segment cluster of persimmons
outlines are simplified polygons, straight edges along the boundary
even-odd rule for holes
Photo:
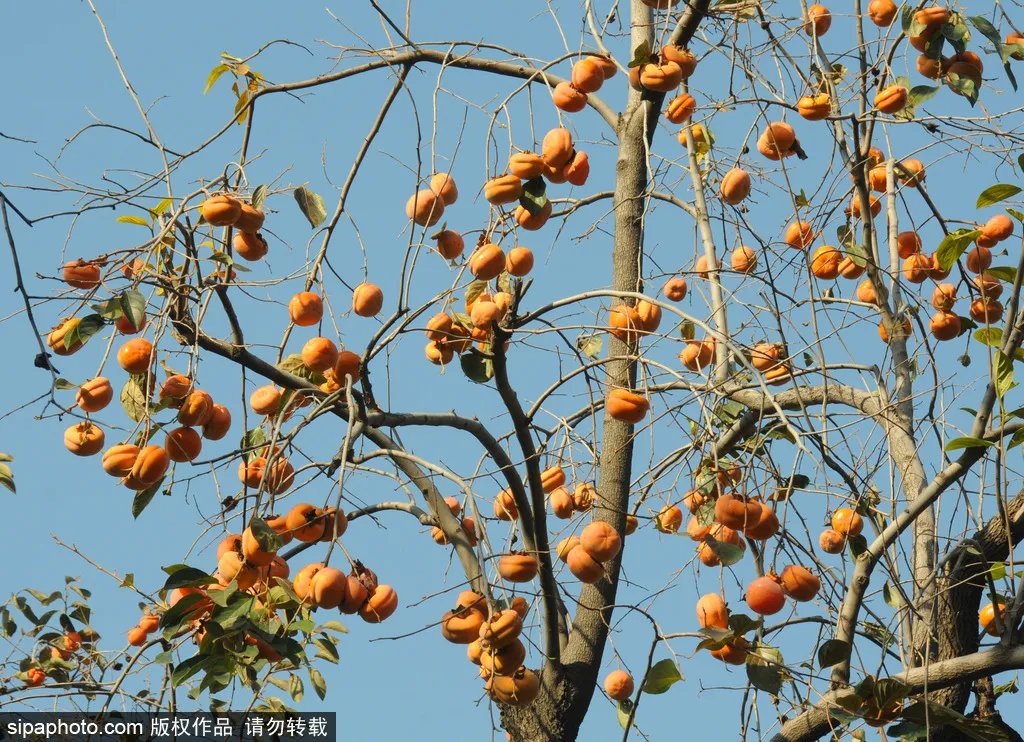
[[[157,349],[145,338],[131,337],[117,349],[117,364],[141,385],[148,415],[172,409],[176,424],[167,425],[162,446],[142,439],[105,448],[104,431],[87,416],[102,410],[114,399],[110,379],[97,375],[77,388],[76,405],[87,418],[65,431],[65,447],[78,456],[102,454],[103,469],[137,492],[159,485],[172,462],[192,462],[200,455],[203,440],[222,440],[231,426],[231,413],[185,375],[173,373],[157,386],[153,372]],[[216,584],[176,588],[168,598],[171,607],[188,595],[200,596],[190,613],[198,642],[214,604],[209,594],[232,585],[265,598],[275,579],[289,580],[291,569],[278,550],[294,539],[305,544],[331,543],[343,535],[349,523],[342,509],[300,503],[281,516],[272,515],[221,541],[217,550]],[[539,676],[525,667],[526,646],[520,637],[530,605],[521,596],[502,604],[474,591],[463,591],[441,621],[441,634],[450,642],[464,644],[492,699],[511,704],[528,704],[539,692]],[[495,332],[517,302],[508,279],[529,276],[535,261],[528,247],[504,248],[483,231],[464,264],[478,286],[466,296],[465,312],[443,311],[427,320],[425,357],[439,366],[474,348],[489,353]],[[720,460],[680,502],[692,515],[686,529],[702,565],[722,565],[724,552],[775,537],[781,526],[770,502],[740,493],[742,473],[738,463]],[[542,229],[553,213],[547,184],[585,185],[591,168],[587,154],[576,148],[570,129],[560,125],[544,135],[539,152],[517,150],[508,160],[506,171],[483,184],[483,196],[506,220],[527,231]],[[308,606],[358,615],[372,623],[383,621],[397,609],[397,593],[357,561],[348,574],[321,561],[305,565],[290,582],[296,598]],[[962,319],[953,311],[958,294],[936,256],[925,252],[917,232],[901,230],[896,238],[903,282],[914,285],[933,280],[931,332],[938,341],[959,336]],[[597,583],[639,521],[630,513],[623,533],[596,519],[558,544],[554,552],[581,583]],[[268,254],[261,209],[234,194],[221,192],[206,199],[199,209],[206,225],[234,230],[231,248],[240,259],[256,262]],[[980,226],[976,244],[964,260],[978,294],[968,308],[973,321],[991,324],[1002,319],[1001,282],[989,273],[992,247],[1012,234],[1013,223],[999,214]],[[930,79],[945,78],[955,90],[964,77],[981,86],[982,61],[972,51],[935,59],[932,41],[952,18],[949,10],[935,6],[918,10],[914,20],[923,30],[909,42],[922,53],[916,69]],[[793,565],[752,579],[743,598],[753,613],[769,616],[782,610],[787,600],[810,601],[817,595],[821,582],[806,566]],[[340,394],[361,379],[363,358],[327,337],[315,336],[305,342],[298,358],[326,394]],[[672,94],[696,72],[698,58],[683,46],[647,50],[629,67],[628,85],[650,93]],[[570,79],[553,87],[553,104],[564,113],[578,113],[618,69],[607,56],[587,55],[574,63]],[[246,487],[275,496],[289,491],[296,473],[280,447],[271,445],[244,452],[237,476]],[[655,300],[612,305],[607,316],[606,330],[636,353],[642,339],[659,331],[663,309]],[[544,469],[540,478],[553,516],[562,520],[591,510],[599,496],[593,484],[581,481],[570,487],[561,465]],[[406,202],[406,215],[416,226],[434,227],[460,194],[450,173],[435,173]],[[925,181],[925,166],[917,159],[905,159],[887,167],[883,153],[872,147],[861,164],[870,191],[886,193],[892,185],[914,189]],[[809,252],[808,269],[819,280],[862,279],[866,263],[827,243]],[[308,395],[268,385],[257,388],[248,399],[253,412],[275,424],[312,401]],[[671,124],[687,125],[678,138],[685,146],[711,146],[710,132],[701,124],[689,124],[697,110],[697,99],[685,91],[668,99],[663,114]],[[772,121],[759,133],[756,152],[774,162],[802,152],[795,128],[785,121]],[[768,342],[754,345],[746,360],[770,384],[784,384],[793,376],[784,347]],[[648,398],[637,390],[614,388],[605,396],[605,412],[614,419],[638,425],[651,409]],[[864,528],[860,514],[841,506],[818,542],[825,553],[836,554]],[[529,583],[538,575],[537,555],[515,550],[496,556],[497,574],[509,583]],[[288,302],[289,321],[300,328],[319,325],[324,313],[324,299],[307,286]],[[104,284],[103,261],[81,259],[63,266],[67,286],[92,293]],[[48,346],[58,355],[74,354],[85,345],[77,317],[63,320],[47,335]],[[751,174],[734,166],[718,182],[718,194],[727,205],[740,206],[752,192]],[[722,594],[706,594],[696,604],[701,628],[729,629],[729,610]],[[679,360],[686,369],[700,372],[716,360],[717,341],[687,338]],[[824,86],[801,97],[792,108],[806,121],[824,121],[836,111]],[[353,290],[352,313],[372,318],[382,311],[385,296],[377,285],[364,281]],[[897,114],[910,103],[908,88],[897,82],[881,87],[873,102],[881,114]],[[466,247],[462,233],[444,226],[433,236],[438,254],[451,261],[461,260]],[[810,251],[820,236],[813,224],[798,220],[788,226],[782,240],[795,250]],[[605,677],[604,690],[613,700],[627,700],[635,690],[633,678],[621,669]],[[817,40],[832,26],[828,9],[817,4],[808,7],[803,30]],[[731,664],[744,663],[751,645],[740,635],[711,651],[715,657]],[[753,272],[759,261],[757,250],[742,244],[730,252],[729,267],[740,275]],[[445,499],[472,545],[478,544],[483,529],[453,497]],[[145,646],[161,619],[148,611],[128,633],[129,645]],[[658,531],[676,534],[683,526],[683,509],[667,503],[654,520]],[[893,0],[871,0],[866,15],[879,27],[889,27],[898,12]],[[504,489],[494,500],[494,518],[514,523],[519,515],[512,492]],[[687,294],[686,277],[672,275],[661,290],[667,301],[680,302]],[[855,297],[866,306],[879,303],[874,282],[869,278],[858,285]],[[132,337],[146,329],[145,314],[136,326],[126,314],[115,321],[116,331]],[[722,269],[702,256],[692,271],[703,280]],[[247,638],[267,660],[281,659],[275,650],[256,636]],[[990,605],[980,618],[984,629],[997,633],[996,609]],[[856,193],[846,212],[854,220],[866,217]],[[881,212],[882,200],[870,194],[866,205],[872,218]],[[652,7],[668,10],[677,0],[643,0]],[[131,280],[143,270],[137,261],[121,270]],[[431,533],[439,545],[450,541],[438,526]],[[883,341],[897,333],[880,323]],[[897,331],[911,333],[908,317]]]

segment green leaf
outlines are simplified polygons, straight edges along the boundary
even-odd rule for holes
[[[705,539],[716,556],[724,566],[730,566],[742,560],[744,553],[744,549],[737,545],[719,541],[708,535]]]
[[[104,319],[98,314],[91,314],[82,318],[79,323],[70,329],[65,335],[63,339],[65,349],[70,349],[77,344],[85,344],[89,339],[100,331],[105,325]]]
[[[932,98],[940,88],[926,85],[919,85],[909,88],[908,93],[908,101],[906,106],[895,114],[896,118],[907,120],[913,120],[917,107],[931,98]]]
[[[321,673],[315,667],[309,666],[308,671],[311,684],[312,684],[317,695],[322,700],[324,700],[326,693],[326,683]]]
[[[317,627],[322,631],[333,631],[339,633],[348,633],[348,629],[341,623],[335,620],[330,620]]]
[[[1008,213],[1019,221],[1024,225],[1024,213],[1014,209],[1010,208],[1006,208],[1007,213]]]
[[[120,223],[124,223],[137,225],[146,227],[150,227],[150,222],[146,219],[142,217],[134,215],[124,215],[117,217],[116,221]]]
[[[150,214],[155,217],[167,211],[174,204],[171,198],[163,198],[156,206],[149,210]]]
[[[893,608],[898,609],[903,607],[904,603],[901,594],[892,587],[886,582],[883,587],[883,598],[886,604]]]
[[[616,712],[617,710],[617,721],[622,729],[626,729],[629,722],[634,703],[629,699],[617,702]]]
[[[995,686],[994,691],[994,696],[997,698],[1004,694],[1015,694],[1019,692],[1018,681],[1016,676],[1008,682]]]
[[[206,82],[203,92],[204,96],[209,91],[219,78],[222,75],[230,69],[228,65],[223,64],[219,64],[213,67],[208,76]]]
[[[949,452],[962,449],[989,447],[996,445],[991,441],[973,437],[959,437],[948,442],[944,448],[944,452]]]
[[[120,399],[122,406],[129,418],[135,422],[139,422],[149,417],[149,400],[145,391],[146,377],[142,375],[131,374],[122,389],[120,395]]]
[[[304,688],[301,679],[295,674],[290,674],[289,681],[288,691],[293,701],[297,703],[301,702],[304,694]]]
[[[847,546],[854,559],[858,558],[863,553],[867,550],[868,546],[865,535],[859,534],[855,536],[849,536],[847,539]]]
[[[250,527],[254,536],[262,551],[267,552],[277,552],[283,544],[279,536],[262,518],[254,517],[250,522]]]
[[[1003,579],[1007,575],[1006,564],[1003,562],[992,562],[989,567],[989,575],[992,580],[995,581]]]
[[[985,18],[981,16],[971,16],[966,19],[995,46],[998,54],[1002,43],[1002,39],[997,29]]]
[[[120,306],[124,317],[128,320],[133,327],[140,327],[145,320],[147,303],[145,297],[139,292],[135,290],[131,290],[118,296]]]
[[[190,614],[194,611],[200,603],[206,603],[207,597],[200,593],[192,593],[184,596],[168,610],[161,615],[160,628],[164,630],[164,636],[172,636],[181,625],[193,618]]]
[[[337,664],[340,658],[337,648],[331,639],[324,635],[313,640],[314,645],[318,647],[317,657],[322,658],[332,663]]]
[[[728,620],[728,624],[731,631],[736,635],[742,635],[751,631],[757,630],[763,626],[763,618],[755,619],[742,613],[730,613]]]
[[[261,447],[265,445],[267,441],[266,435],[264,431],[260,426],[247,431],[243,436],[239,445],[244,452],[246,463],[258,457]]]
[[[1014,284],[1016,279],[1016,269],[1005,266],[990,266],[985,272],[1000,280],[1010,284]]]
[[[262,209],[264,203],[266,198],[267,187],[264,183],[256,187],[251,198],[251,205],[257,209]]]
[[[240,620],[248,617],[253,610],[255,597],[241,592],[236,591],[228,601],[228,605],[215,608],[210,620],[227,630],[233,629]],[[264,615],[262,608],[259,615]]]
[[[170,679],[171,685],[175,687],[180,685],[198,672],[203,669],[207,662],[216,658],[204,656],[198,654],[185,660],[172,669]]]
[[[867,252],[865,247],[856,243],[852,243],[846,247],[846,253],[857,266],[864,267],[867,265]]]
[[[63,378],[57,378],[54,382],[54,389],[59,390],[72,390],[77,389],[79,385],[73,383]]]
[[[543,177],[539,176],[523,183],[522,192],[519,201],[522,206],[532,215],[538,214],[548,203],[548,199],[546,195],[546,185]]]
[[[164,477],[160,480],[143,490],[136,493],[133,499],[131,510],[132,516],[137,519],[139,516],[149,504],[163,483]]]
[[[994,386],[998,397],[1002,398],[1009,390],[1015,386],[1014,375],[1013,360],[1000,351],[996,351],[995,362],[993,371],[994,375]]]
[[[13,476],[13,473],[9,465],[5,463],[0,463],[0,484],[14,493],[16,493],[16,488]]]
[[[1002,728],[993,724],[976,719],[969,719],[956,711],[937,703],[924,700],[911,704],[903,710],[903,719],[930,725],[933,731],[937,727],[951,727],[978,742],[1009,742],[1010,738],[1006,731]]]
[[[976,208],[980,209],[998,203],[1021,193],[1022,189],[1016,185],[1010,184],[996,184],[985,189],[978,197],[976,203]]]
[[[658,662],[650,668],[641,687],[642,692],[650,694],[662,694],[669,690],[672,685],[683,680],[678,668],[674,660],[666,658]]]
[[[171,573],[161,589],[169,591],[180,587],[193,587],[202,586],[216,582],[217,580],[206,572],[200,569],[185,565]]]
[[[950,233],[942,240],[937,249],[936,256],[943,270],[949,270],[956,262],[969,245],[981,234],[981,230],[969,230],[965,228],[960,228]]]
[[[581,353],[590,358],[597,358],[601,354],[603,343],[603,338],[599,335],[592,335],[586,336],[582,335],[577,338],[576,344]]]
[[[293,195],[300,209],[313,228],[317,227],[325,221],[327,214],[322,197],[316,193],[302,186],[294,190]]]
[[[486,383],[494,376],[493,361],[474,351],[463,353],[460,357],[460,364],[465,376],[475,383]]]
[[[1018,164],[1021,170],[1024,171],[1024,154],[1022,154],[1018,156]]]
[[[775,696],[779,694],[784,678],[782,669],[773,664],[767,662],[754,653],[750,653],[747,657],[746,666],[748,680],[755,688]]]
[[[837,639],[830,639],[822,644],[819,648],[817,653],[818,665],[822,669],[836,665],[849,659],[852,652],[852,647],[848,642]]]
[[[1011,439],[1007,447],[1010,450],[1024,444],[1024,428],[1016,432]]]
[[[630,68],[638,67],[650,63],[653,55],[649,41],[643,41],[634,49],[632,58],[627,66]]]

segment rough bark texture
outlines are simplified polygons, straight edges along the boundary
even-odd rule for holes
[[[955,556],[949,560],[950,567],[939,583],[938,594],[937,647],[936,654],[939,661],[973,653],[978,650],[978,611],[986,593],[985,574],[990,563],[1006,561],[1013,548],[1024,536],[1024,491],[1007,503],[1005,517],[994,518],[973,538],[984,557],[975,553],[966,544],[958,548]],[[963,713],[970,699],[972,683],[965,681],[936,692],[933,696],[933,700]],[[945,742],[958,742],[969,738],[957,732],[942,732],[933,738]],[[982,707],[987,719],[998,715],[996,710]],[[984,700],[979,695],[979,704],[984,706]]]

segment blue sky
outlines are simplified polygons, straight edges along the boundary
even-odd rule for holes
[[[0,420],[0,449],[14,455],[18,495],[0,493],[12,527],[5,535],[6,552],[14,557],[0,574],[0,594],[28,585],[47,592],[60,586],[64,574],[79,575],[94,594],[95,625],[112,649],[137,617],[137,597],[54,543],[49,534],[76,545],[93,560],[153,591],[163,581],[159,566],[184,561],[212,568],[211,532],[194,545],[201,519],[217,511],[217,490],[208,477],[177,485],[172,498],[157,497],[137,522],[130,515],[131,496],[100,471],[97,460],[74,459],[59,446],[65,422],[33,419],[43,407],[37,403]],[[449,605],[445,596],[424,598],[459,585],[457,568],[412,519],[390,514],[352,524],[344,545],[398,590],[403,608],[381,627],[347,619],[351,632],[342,638],[340,666],[321,666],[328,682],[328,704],[352,721],[354,739],[375,730],[383,738],[443,738],[457,728],[465,738],[487,738],[492,722],[472,665],[432,627],[414,638],[378,641],[429,626]],[[321,42],[362,46],[319,5],[252,4],[184,2],[171,11],[144,4],[100,3],[100,9],[122,62],[166,147],[187,150],[226,122],[233,102],[226,77],[204,97],[205,77],[222,51],[244,57],[270,39],[287,38],[309,47],[276,46],[252,64],[273,82],[304,79],[331,69],[335,51]],[[67,136],[96,119],[141,131],[141,121],[122,85],[87,5],[39,1],[5,9],[0,29],[0,61],[9,71],[0,133],[36,140],[34,145],[0,139],[0,182],[22,184],[53,177],[51,162]],[[410,238],[401,209],[413,186],[416,163],[412,101],[426,133],[419,154],[429,172],[432,91],[439,70],[426,66],[410,75],[415,98],[403,94],[372,148],[329,256],[336,275],[326,277],[325,294],[340,313],[347,309],[351,287],[368,275],[392,301],[398,289],[397,268]],[[324,195],[329,207],[392,81],[379,73],[293,97],[265,97],[258,110],[247,176],[250,186],[273,181],[280,188],[305,184]],[[510,103],[511,135],[497,115],[497,146],[482,147],[492,112],[516,84],[451,70],[438,97],[434,170],[452,169],[463,195],[445,218],[460,230],[478,229],[487,212],[477,189],[505,156],[508,138],[526,149],[557,121],[549,106],[538,104],[532,132],[523,95]],[[257,283],[237,299],[250,341],[276,345],[286,324],[285,300],[301,286],[303,257],[320,246],[287,192],[268,201],[269,258],[243,277]],[[654,740],[733,724],[741,693],[704,687],[743,687],[745,676],[702,655],[691,658],[692,640],[674,642],[685,681],[663,696],[644,696],[638,724]],[[652,604],[665,632],[692,631],[695,596],[719,585],[716,571],[691,572],[691,542],[658,534],[648,526],[629,541],[624,599],[646,597],[671,584]],[[551,227],[528,237],[538,260],[530,305],[609,282],[610,217],[599,202],[561,232]],[[498,415],[494,388],[473,386],[453,367],[442,373],[422,361],[422,335],[415,333],[376,374],[377,389],[393,410],[455,410],[489,422]],[[64,260],[129,246],[143,239],[141,228],[114,221],[129,210],[92,212],[73,226],[64,218],[15,228],[23,270],[36,297],[56,290],[52,277]],[[542,2],[502,15],[499,24],[486,4],[459,2],[457,12],[414,11],[414,36],[420,40],[483,39],[544,59],[565,51]],[[71,180],[134,179],[130,171],[160,168],[153,150],[111,130],[91,130],[62,154],[58,168]],[[15,292],[0,293],[0,313],[9,362],[3,412],[45,393],[49,375],[31,366],[35,343]],[[692,221],[664,207],[650,217],[651,287],[693,261]],[[991,172],[965,166],[956,142],[931,149],[926,158],[933,185],[944,177],[957,188],[931,190],[938,204],[974,218],[964,204],[991,181]],[[797,121],[798,134],[814,159],[790,165],[793,177],[823,211],[846,191],[845,175],[812,190],[837,160],[823,131]],[[198,381],[236,414],[229,438],[205,449],[204,458],[227,452],[242,432],[242,393],[236,368],[217,359],[201,363]],[[432,430],[402,434],[406,443],[465,475],[488,466],[460,435]],[[863,364],[884,361],[873,326],[837,309],[826,321],[845,330],[830,346]],[[237,127],[176,176],[176,194],[189,193],[235,158],[241,129]],[[641,673],[650,639],[650,625],[641,616],[618,613],[613,647],[628,668]],[[590,189],[610,185],[614,152],[597,141],[605,126],[592,111],[571,118],[594,165]],[[775,240],[792,215],[790,203],[766,180],[754,198],[750,222]],[[513,375],[527,400],[546,386],[555,362],[525,349],[512,359]],[[454,282],[457,273],[426,251],[418,259],[412,297],[423,302]],[[72,199],[4,186],[13,203],[31,216],[65,210]],[[767,335],[756,305],[757,287],[736,288],[736,320],[751,341]],[[743,107],[717,115],[713,127],[723,149],[736,148],[752,122]],[[597,696],[580,739],[619,738],[613,705]],[[344,3],[333,12],[376,45],[386,42],[367,4]],[[401,495],[387,479],[364,477],[346,495],[351,507]],[[323,461],[334,452],[344,431],[331,419],[307,434],[309,454]],[[77,382],[96,374],[98,338],[87,351],[55,362],[62,376]],[[688,435],[685,419],[666,421],[657,441],[644,431],[644,452],[669,450]],[[361,350],[379,325],[350,315],[339,322],[343,342]],[[795,255],[775,246],[769,256],[789,286],[807,291],[806,278],[791,269]],[[806,506],[812,534],[834,501],[823,494],[833,482],[823,474],[817,497]],[[892,129],[893,150],[905,157],[922,142],[918,130]],[[781,643],[794,664],[808,657],[813,631]],[[721,583],[736,604],[752,569],[749,563]],[[953,361],[962,349],[940,348],[943,375],[984,373],[976,366],[966,372]],[[671,129],[655,136],[655,148],[672,159],[682,156]],[[579,47],[579,19],[568,11],[561,16],[570,50]],[[352,711],[379,707],[382,694],[395,698],[400,710],[373,718]],[[112,442],[124,420],[113,406],[99,416]],[[578,387],[552,407],[564,415],[579,407],[585,391]],[[724,68],[711,62],[708,96],[723,96]],[[217,470],[222,497],[236,486],[233,464]],[[621,75],[603,93],[616,108],[624,98]],[[42,326],[56,321],[61,309],[44,304],[35,310]],[[698,287],[681,307],[706,319]],[[967,104],[947,94],[941,110],[967,116]],[[729,249],[741,235],[719,223],[715,233]],[[784,451],[796,472],[815,468],[795,451]],[[941,234],[927,219],[919,231],[933,248]],[[185,361],[167,336],[168,365],[181,368]],[[594,325],[593,311],[563,318],[570,325]],[[486,479],[477,486],[484,507],[497,486]],[[662,342],[659,360],[672,364],[678,346]],[[288,350],[296,353],[310,332],[294,332]],[[224,335],[224,321],[214,314],[208,331]],[[323,708],[308,687],[303,708]],[[310,498],[327,496],[320,481],[309,485]],[[789,318],[795,327],[808,318],[798,310]],[[1007,88],[994,107],[1009,108]],[[688,199],[688,180],[673,184]],[[289,277],[282,287],[258,282]],[[403,4],[385,4],[401,18]],[[463,97],[482,105],[467,111]],[[608,651],[606,670],[619,661]],[[773,711],[764,699],[761,718]],[[271,360],[272,348],[256,349]]]

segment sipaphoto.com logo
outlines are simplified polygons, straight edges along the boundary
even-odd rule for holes
[[[6,721],[3,728],[7,735],[12,739],[30,740],[35,739],[69,739],[108,736],[141,736],[145,731],[144,723],[138,721],[108,720],[101,721],[85,718],[75,718],[69,719],[58,717],[38,721],[22,718]]]

